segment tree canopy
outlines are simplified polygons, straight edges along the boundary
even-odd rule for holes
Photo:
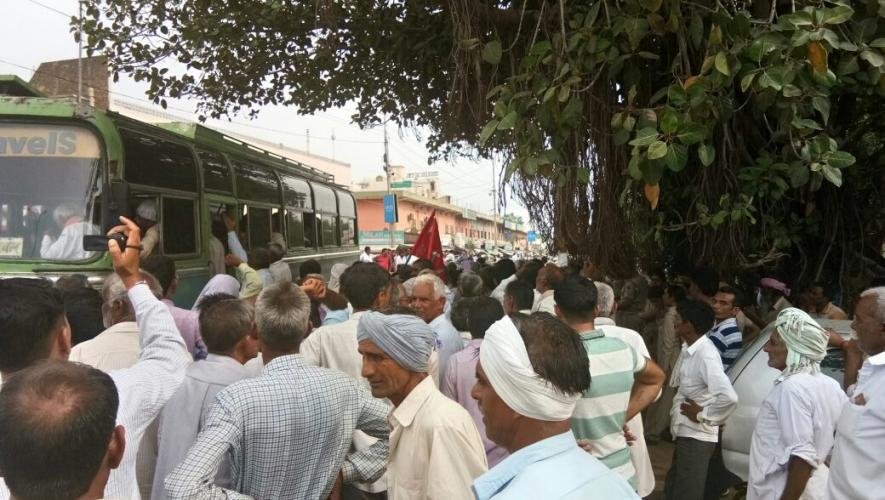
[[[150,83],[150,95],[162,105],[166,97],[196,97],[207,116],[251,111],[265,104],[290,104],[307,113],[356,102],[355,122],[364,126],[385,117],[404,127],[426,127],[430,146],[437,154],[496,154],[507,158],[504,179],[524,202],[541,232],[561,250],[588,257],[610,276],[629,276],[638,265],[683,268],[703,261],[729,272],[779,270],[792,281],[828,275],[850,280],[882,272],[883,212],[883,116],[885,110],[885,0],[860,1],[562,0],[268,1],[264,2],[88,0],[84,30],[91,48],[108,54],[113,70]]]

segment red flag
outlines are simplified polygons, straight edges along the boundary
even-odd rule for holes
[[[412,255],[422,259],[426,259],[432,263],[432,267],[445,283],[448,279],[445,270],[445,264],[440,236],[434,210],[430,217],[429,217],[412,249]]]

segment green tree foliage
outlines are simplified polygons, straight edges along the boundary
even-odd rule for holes
[[[356,101],[356,122],[364,126],[385,115],[403,126],[421,126],[431,130],[430,144],[438,153],[471,152],[506,155],[505,177],[558,248],[590,257],[610,275],[629,275],[638,264],[668,263],[678,267],[701,261],[732,271],[780,266],[793,272],[791,278],[816,277],[828,269],[839,275],[860,276],[866,267],[875,268],[883,233],[882,119],[885,108],[885,1],[773,1],[729,2],[667,0],[515,1],[472,0],[391,2],[378,0],[301,2],[277,0],[244,4],[206,0],[162,1],[90,0],[85,28],[91,47],[108,53],[113,69],[150,82],[153,98],[188,96],[202,100],[204,113],[216,116],[265,104],[292,104],[306,113]]]

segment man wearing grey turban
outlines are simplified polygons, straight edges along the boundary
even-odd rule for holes
[[[775,322],[776,327],[764,349],[769,355],[768,365],[782,372],[761,407],[751,442],[748,499],[818,499],[825,498],[828,469],[824,461],[833,445],[836,422],[847,398],[836,381],[820,372],[820,362],[825,358],[829,335],[804,311],[794,308],[786,308],[779,313]]]
[[[473,480],[487,470],[486,454],[480,434],[467,411],[443,395],[428,375],[429,363],[435,344],[435,339],[430,326],[418,317],[410,314],[386,314],[369,310],[360,317],[357,329],[358,350],[362,357],[362,374],[369,382],[373,396],[388,399],[396,406],[388,418],[391,424],[390,457],[387,471],[389,500],[406,500],[419,498],[474,499],[470,486]]]

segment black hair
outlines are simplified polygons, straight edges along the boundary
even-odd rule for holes
[[[668,295],[674,299],[677,304],[682,301],[686,299],[686,293],[684,288],[679,285],[673,284],[668,286],[666,290]]]
[[[0,393],[0,468],[3,472],[3,478],[12,495],[18,499],[63,500],[78,498],[87,492],[102,464],[115,428],[119,399],[115,383],[106,373],[83,364],[60,361],[50,361],[22,370],[6,380]]]
[[[664,292],[664,288],[659,286],[652,286],[648,288],[647,299],[657,299],[662,298]]]
[[[485,293],[489,293],[497,287],[498,282],[495,276],[493,269],[489,266],[485,266],[474,272],[480,276],[482,280],[485,288]]]
[[[711,306],[705,302],[687,299],[677,303],[677,311],[680,317],[691,324],[698,336],[702,336],[713,327],[715,319],[715,314]]]
[[[482,339],[490,326],[499,320],[504,317],[505,313],[501,304],[498,300],[490,297],[477,297],[470,306],[468,316],[468,325],[472,338],[477,339]]]
[[[366,253],[370,253],[370,246],[366,246],[365,248],[364,246],[364,250]]]
[[[516,271],[516,267],[514,263],[511,259],[502,259],[494,263],[492,267],[495,274],[495,279],[499,282],[513,275]]]
[[[448,280],[448,285],[452,288],[456,288],[458,285],[459,279],[462,271],[458,268],[456,264],[451,262],[445,265],[445,269]]]
[[[534,370],[540,377],[549,382],[559,391],[565,394],[581,394],[590,389],[591,381],[587,352],[575,331],[560,320],[545,312],[539,312],[525,317],[521,317],[514,322],[525,344],[529,359]]]
[[[412,266],[407,264],[404,264],[397,267],[396,276],[403,282],[408,280],[417,275],[416,270]]]
[[[698,267],[693,270],[689,276],[689,279],[695,283],[702,293],[706,296],[711,297],[715,295],[719,288],[719,276],[716,270],[708,267]]]
[[[176,268],[175,261],[170,257],[163,255],[158,255],[154,254],[144,258],[141,262],[141,268],[156,277],[162,289],[163,295],[165,297],[176,276]]]
[[[91,288],[79,288],[63,292],[63,302],[66,316],[71,328],[71,344],[75,345],[93,338],[104,330],[103,320],[101,311],[102,301],[100,293],[96,290]]]
[[[592,280],[579,276],[571,276],[558,284],[554,290],[554,299],[563,315],[568,319],[574,321],[588,321],[594,319],[598,296],[596,287]]]
[[[877,276],[872,279],[868,288],[874,288],[881,287],[885,286],[885,275],[881,275]]]
[[[537,279],[537,275],[544,264],[544,263],[536,258],[525,263],[520,270],[517,277],[529,283],[534,287]]]
[[[224,249],[225,254],[229,253],[230,251],[228,243],[228,231],[227,227],[223,221],[219,218],[217,219],[213,219],[211,225],[211,234],[217,239],[221,242]]]
[[[355,309],[369,309],[382,291],[386,290],[390,285],[390,276],[383,268],[373,263],[355,263],[346,269],[340,276],[340,293],[345,296]]]
[[[250,266],[256,270],[265,269],[269,267],[271,263],[271,258],[269,250],[264,247],[256,247],[250,252],[249,256]]]
[[[49,357],[52,344],[65,321],[63,295],[48,280],[21,278],[0,279],[0,372],[10,373],[27,367],[35,362]]]
[[[302,281],[310,274],[322,274],[321,265],[316,259],[309,259],[299,264],[299,276]]]
[[[743,303],[743,294],[737,289],[731,286],[723,286],[717,291],[720,293],[729,294],[733,296],[732,306],[740,307]]]
[[[817,287],[821,288],[823,296],[830,301],[834,295],[834,291],[833,286],[821,281],[814,281],[809,288],[812,289]]]
[[[413,262],[412,267],[419,272],[425,269],[432,269],[433,265],[431,261],[426,259],[418,259],[417,261]]]
[[[469,330],[469,312],[473,303],[479,298],[477,297],[462,297],[453,302],[450,312],[450,320],[455,329],[461,332],[465,332]]]
[[[281,244],[275,243],[270,243],[267,248],[269,253],[270,263],[274,263],[281,260],[285,255],[285,250]]]
[[[209,352],[216,354],[230,354],[236,346],[251,330],[254,320],[250,305],[229,294],[220,293],[205,296],[200,304],[199,323],[201,336]]]
[[[88,278],[82,274],[72,274],[70,275],[65,275],[58,278],[54,286],[64,294],[69,291],[85,288],[91,288],[88,282]]]
[[[530,283],[522,279],[517,279],[507,284],[505,288],[505,296],[511,297],[518,311],[519,310],[527,310],[532,308],[534,301],[534,283]]]

